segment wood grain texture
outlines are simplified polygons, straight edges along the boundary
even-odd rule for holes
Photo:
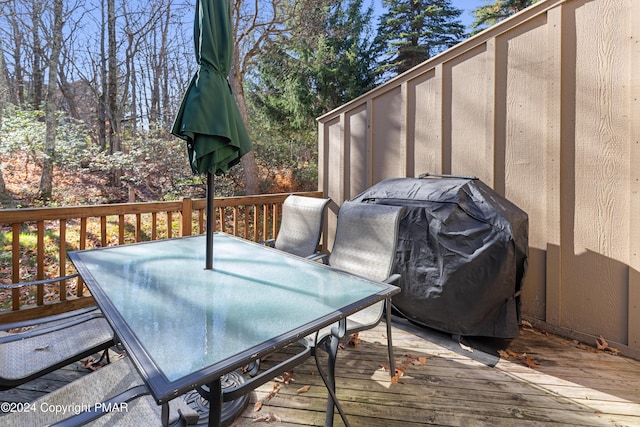
[[[393,338],[396,361],[405,370],[398,382],[392,382],[384,367],[388,365],[385,330],[383,325],[359,334],[360,341],[355,347],[348,345],[346,338],[338,354],[336,378],[338,397],[346,412],[351,425],[364,427],[413,426],[629,426],[640,425],[640,361],[612,355],[572,341],[529,328],[523,329],[520,336],[513,340],[475,341],[476,348],[471,352],[445,334],[413,325],[402,319],[393,318]],[[311,358],[293,371],[292,380],[287,384],[277,381],[269,382],[252,393],[250,405],[233,426],[273,425],[282,426],[324,426],[327,392]],[[55,372],[20,388],[0,393],[0,401],[30,401],[87,372],[76,365]],[[480,346],[509,351],[513,355],[506,359],[478,350]],[[270,413],[279,421],[268,424],[256,420]],[[277,363],[284,355],[276,355],[264,360],[265,365]],[[259,412],[254,410],[255,402],[264,403]],[[529,355],[531,367],[524,365],[525,355]],[[336,416],[334,425],[341,426],[343,422]],[[268,398],[275,387],[279,387],[273,397]],[[320,361],[324,364],[325,356],[321,352]],[[308,392],[299,390],[308,385]]]

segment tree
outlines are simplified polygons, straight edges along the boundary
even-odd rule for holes
[[[1,37],[0,39],[0,131],[2,130],[3,117],[5,101],[8,93],[8,87],[6,75],[6,66],[4,56],[3,45]],[[6,187],[2,171],[2,166],[0,163],[0,197],[6,192]],[[2,134],[0,133],[0,147],[2,144],[2,139],[1,141]]]
[[[53,0],[53,11],[52,44],[48,62],[48,78],[45,111],[45,117],[46,129],[43,166],[40,184],[39,188],[40,198],[46,200],[50,199],[52,194],[53,166],[55,158],[56,138],[56,129],[57,125],[56,114],[57,110],[56,103],[57,81],[59,60],[62,42],[63,14],[63,0]]]
[[[253,103],[263,111],[272,122],[289,131],[315,131],[315,118],[372,89],[375,84],[375,53],[370,40],[370,22],[373,12],[372,8],[362,11],[362,0],[352,0],[312,11],[298,18],[307,22],[307,26],[296,31],[279,36],[265,45],[263,58],[257,69],[256,76],[250,84]]]
[[[384,56],[384,60],[378,68],[381,75],[390,72],[396,75],[404,72],[463,40],[465,36],[464,27],[459,18],[462,11],[453,7],[450,0],[383,0],[383,5],[389,10],[380,19],[376,42]]]
[[[371,41],[371,25],[372,7],[363,10],[363,0],[350,0],[326,5],[322,8],[310,9],[295,18],[306,25],[292,25],[293,31],[278,36],[265,43],[262,58],[249,82],[249,103],[252,110],[251,128],[255,135],[254,144],[260,166],[268,172],[265,184],[275,183],[290,172],[289,185],[297,190],[309,189],[310,184],[317,182],[316,164],[317,154],[317,139],[315,118],[364,93],[375,86],[375,54]]]
[[[10,94],[9,99],[14,103],[18,105],[23,106],[25,102],[24,93],[24,71],[23,67],[24,41],[25,36],[23,32],[24,25],[21,21],[18,6],[16,0],[11,0],[2,5],[0,12],[7,22],[9,28],[4,32],[3,37],[8,43],[12,44],[10,48],[11,52],[10,59],[12,62],[13,74],[12,84],[9,86]]]
[[[474,21],[471,25],[474,34],[479,32],[516,13],[537,2],[537,0],[485,0],[487,1],[491,1],[491,3],[477,8],[473,12],[475,17]]]
[[[43,24],[42,19],[45,3],[43,0],[32,0],[28,6],[30,18],[31,29],[31,57],[31,72],[30,81],[31,85],[30,98],[31,107],[39,110],[42,106],[44,89],[44,64],[45,60],[44,49],[42,43],[40,31]]]
[[[257,62],[259,58],[263,58],[263,47],[267,41],[281,34],[296,32],[296,27],[307,24],[293,18],[311,10],[322,8],[327,0],[271,0],[262,2],[246,0],[234,0],[232,6],[232,16],[234,28],[233,34],[234,42],[233,63],[229,78],[230,85],[245,123],[248,127],[248,113],[244,90],[246,77]],[[258,170],[253,149],[241,159],[245,178],[245,192],[250,195],[259,193]]]

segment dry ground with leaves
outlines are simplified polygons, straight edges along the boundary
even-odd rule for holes
[[[117,188],[108,185],[108,177],[106,173],[98,171],[86,169],[80,172],[72,172],[59,168],[54,168],[53,191],[52,203],[56,205],[74,205],[124,202],[128,201],[128,192],[121,188]],[[41,173],[41,166],[29,161],[26,155],[17,154],[1,160],[1,170],[5,182],[7,193],[0,196],[0,208],[31,207],[40,205],[37,199]]]

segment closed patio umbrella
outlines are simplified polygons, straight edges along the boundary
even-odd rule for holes
[[[213,207],[214,193],[214,175],[222,175],[239,162],[241,157],[251,149],[251,143],[237,105],[234,99],[227,79],[232,62],[233,45],[230,0],[197,0],[194,24],[194,42],[198,69],[191,81],[184,96],[171,132],[186,141],[191,169],[194,174],[207,174],[207,241],[206,268],[211,270],[212,264],[214,211]]]

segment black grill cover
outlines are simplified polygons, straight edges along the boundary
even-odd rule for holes
[[[520,293],[527,265],[528,247],[528,214],[475,178],[444,176],[426,176],[418,178],[389,179],[376,184],[353,199],[359,202],[406,206],[406,211],[400,223],[396,271],[403,276],[397,284],[403,291],[392,298],[394,308],[407,318],[417,323],[456,335],[513,338],[519,335],[520,313]]]

